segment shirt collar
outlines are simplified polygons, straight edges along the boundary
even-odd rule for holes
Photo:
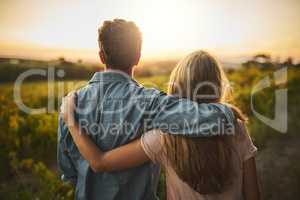
[[[114,81],[121,82],[132,82],[137,83],[134,79],[127,74],[121,71],[117,70],[109,70],[101,72],[96,72],[93,76],[89,82],[89,83],[100,82],[116,82]]]

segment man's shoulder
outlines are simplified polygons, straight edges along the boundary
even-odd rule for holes
[[[155,96],[163,94],[165,94],[165,93],[155,88],[147,88],[141,85],[139,85],[135,88],[137,88],[138,91],[139,89],[140,94],[141,94],[145,96]]]
[[[134,84],[132,92],[133,91],[130,95],[131,99],[135,99],[136,101],[136,103],[141,102],[145,103],[146,102],[150,103],[151,104],[161,98],[158,97],[168,96],[163,92],[155,88],[149,88],[145,87],[142,85],[135,85]]]
[[[76,91],[77,95],[77,102],[81,102],[96,101],[100,99],[104,100],[105,99],[113,99],[113,98],[133,100],[134,99],[138,101],[140,100],[144,102],[144,101],[148,100],[152,101],[156,99],[157,97],[166,95],[165,93],[155,88],[148,88],[143,86],[143,85],[133,82],[124,82],[126,83],[118,82],[112,82],[111,84],[109,83],[88,84],[84,86]]]
[[[98,95],[99,90],[99,86],[98,86],[95,84],[87,84],[82,87],[76,90],[77,97],[79,101],[87,101],[95,99]]]

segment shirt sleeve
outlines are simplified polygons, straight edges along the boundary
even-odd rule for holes
[[[160,130],[155,129],[157,130],[152,130],[147,132],[141,136],[141,145],[144,151],[148,157],[152,162],[159,163],[161,159],[160,160],[162,153],[161,134]]]
[[[241,157],[242,161],[245,161],[255,156],[257,152],[257,148],[253,143],[251,138],[247,130],[245,123],[241,122],[237,122],[239,123],[239,131],[238,142],[239,150]]]
[[[68,151],[67,146],[67,141],[66,143],[68,135],[70,137],[68,130],[68,129],[61,116],[59,116],[58,135],[57,155],[57,161],[59,170],[61,174],[61,179],[64,181],[72,183],[74,185],[76,185],[77,179],[77,172],[76,168],[73,163]]]
[[[232,112],[230,108],[224,104],[214,103],[201,103],[201,104],[185,99],[178,98],[174,96],[167,95],[163,93],[159,93],[155,98],[153,102],[150,109],[153,113],[150,118],[151,124],[152,129],[159,129],[164,132],[170,133],[170,134],[199,137],[203,137],[227,134],[228,135],[235,133],[231,131],[234,123],[234,117]]]

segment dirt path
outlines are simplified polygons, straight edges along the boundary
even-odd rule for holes
[[[283,136],[279,139],[274,140],[269,142],[263,150],[258,153],[257,158],[257,165],[261,181],[261,185],[263,197],[264,200],[292,200],[300,198],[300,136],[286,137]]]

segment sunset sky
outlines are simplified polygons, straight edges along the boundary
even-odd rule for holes
[[[266,52],[283,59],[290,55],[300,60],[300,0],[172,0],[92,0],[88,1],[70,0],[53,0],[49,1],[33,0],[0,0],[0,56],[11,56],[50,59],[62,56],[71,59],[76,59],[80,58],[87,61],[97,61],[97,29],[104,19],[122,18],[135,21],[142,31],[144,39],[143,54],[144,59],[157,58],[165,59],[171,57],[179,57],[195,49],[207,49],[224,58],[233,60],[237,58],[251,55],[258,52]]]

